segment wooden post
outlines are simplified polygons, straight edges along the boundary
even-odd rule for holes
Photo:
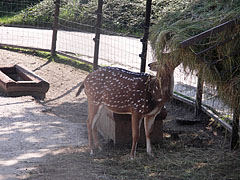
[[[55,9],[54,18],[53,27],[52,42],[51,51],[51,55],[52,57],[55,56],[56,52],[56,46],[57,38],[58,22],[59,13],[60,5],[60,0],[56,0],[55,3]]]
[[[100,37],[101,29],[100,31],[102,24],[102,12],[103,0],[98,0],[98,8],[96,12],[97,16],[97,21],[95,29],[95,38],[93,39],[95,43],[94,53],[94,57],[93,68],[95,71],[98,67],[98,61],[99,49]]]
[[[196,118],[200,113],[201,111],[202,100],[203,86],[203,81],[200,75],[198,75],[197,89],[196,96],[196,101],[195,110],[194,114]]]
[[[240,113],[239,105],[234,109],[233,116],[232,132],[231,143],[231,149],[234,150],[238,148],[239,146],[239,133],[238,135],[239,129],[239,111]]]
[[[145,21],[144,30],[145,31],[144,34],[143,38],[141,39],[142,45],[142,52],[139,56],[141,57],[141,67],[140,71],[143,72],[145,72],[146,64],[147,50],[148,40],[149,32],[150,22],[151,8],[152,0],[147,0],[146,5]]]

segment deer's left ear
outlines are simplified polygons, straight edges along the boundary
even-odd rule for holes
[[[157,61],[155,62],[149,63],[148,65],[150,70],[153,71],[158,71],[159,66],[159,62]]]

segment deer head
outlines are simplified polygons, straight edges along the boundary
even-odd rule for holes
[[[157,77],[160,88],[161,95],[166,98],[171,98],[173,96],[174,80],[174,69],[179,65],[177,64],[176,66],[168,64],[162,65],[158,62],[154,62],[149,64],[148,65],[150,69],[150,70],[158,72],[157,73],[156,77]],[[158,86],[154,87],[157,88]]]

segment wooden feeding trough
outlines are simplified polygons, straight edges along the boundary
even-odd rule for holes
[[[132,143],[132,138],[131,119],[131,115],[125,114],[117,114],[110,111],[105,108],[102,108],[101,114],[97,123],[97,127],[98,131],[103,137],[106,140],[113,140],[113,141],[115,145],[130,144]],[[155,144],[159,144],[162,143],[163,137],[163,120],[166,118],[167,114],[166,108],[162,108],[162,110],[157,116],[154,123],[152,132],[150,136],[151,140],[151,143]],[[141,126],[139,143],[145,145],[145,138],[144,121]]]
[[[11,65],[7,66],[0,66],[0,90],[8,96],[21,96],[30,95],[34,97],[40,99],[44,99],[45,95],[49,88],[49,83],[44,80],[40,77],[32,72],[18,65]]]

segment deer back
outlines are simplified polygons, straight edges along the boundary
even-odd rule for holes
[[[157,86],[160,84],[156,84],[154,78],[150,75],[146,73],[137,73],[125,70],[120,68],[110,67],[104,67],[97,70],[93,72],[88,75],[84,82],[85,92],[88,98],[88,102],[97,105],[105,105],[106,107],[114,112],[121,113],[131,113],[135,112],[145,114],[151,112],[154,108],[156,104],[153,94],[151,91],[153,86]]]

